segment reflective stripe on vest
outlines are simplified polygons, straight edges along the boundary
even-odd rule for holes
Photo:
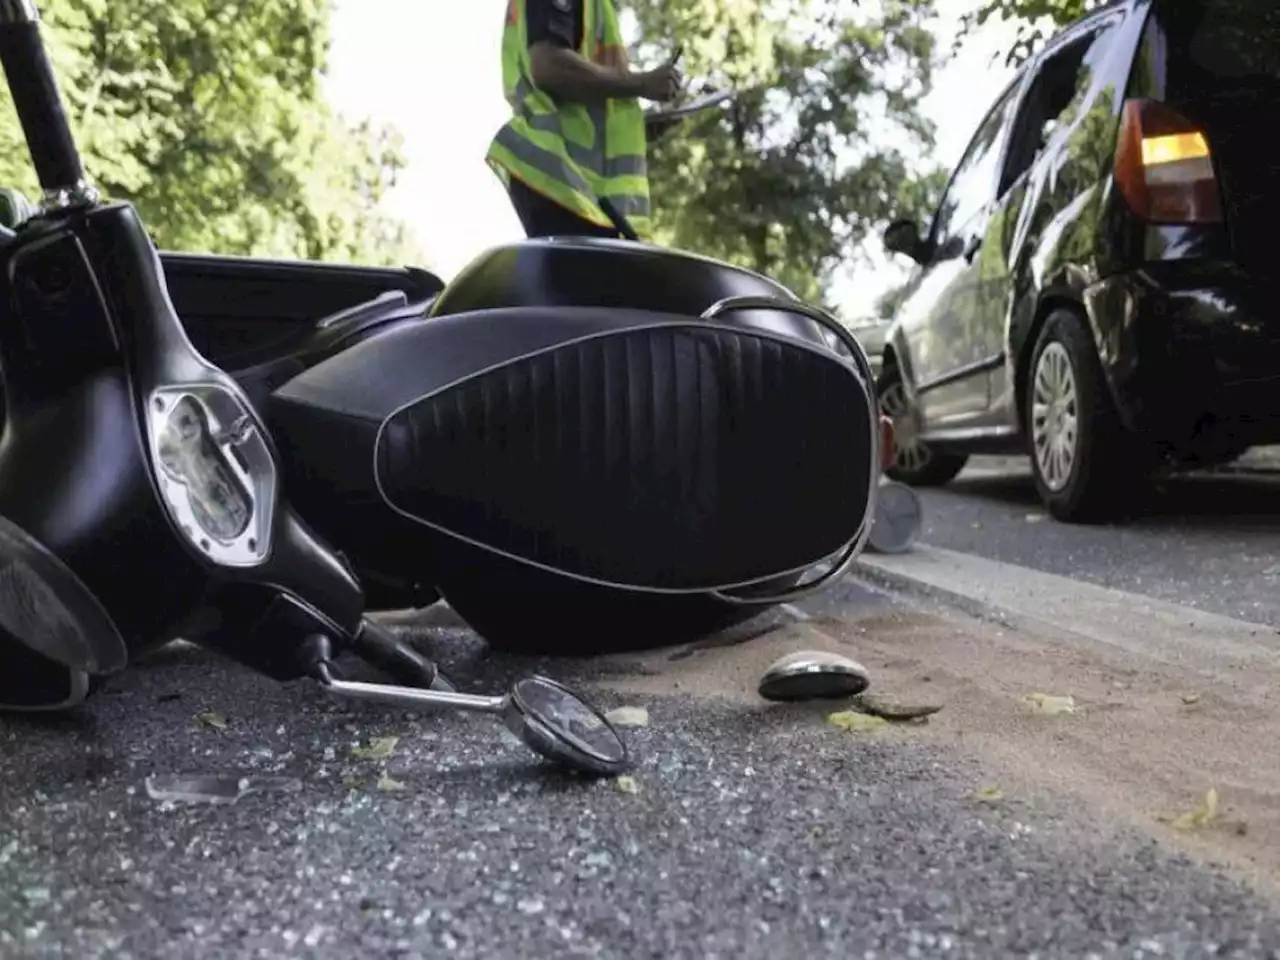
[[[514,116],[495,136],[486,159],[504,181],[514,176],[586,220],[606,226],[610,223],[595,199],[607,196],[642,236],[648,234],[650,209],[643,114],[636,100],[614,100],[598,103],[559,103],[533,85],[524,24],[524,0],[510,0],[503,42],[504,87]],[[601,62],[610,51],[624,46],[611,0],[588,0],[584,4],[583,42],[579,54],[594,62]]]

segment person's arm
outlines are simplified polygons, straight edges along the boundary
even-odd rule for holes
[[[647,95],[647,74],[595,64],[587,60],[574,51],[545,41],[540,41],[531,46],[530,51],[533,80],[538,87],[558,97],[577,102],[615,98],[634,98]]]
[[[669,100],[680,85],[679,73],[670,64],[653,71],[633,72],[624,57],[611,56],[607,64],[593,63],[576,52],[581,43],[584,25],[583,0],[525,0],[526,36],[530,52],[532,79],[537,87],[558,98],[579,102],[637,98]]]

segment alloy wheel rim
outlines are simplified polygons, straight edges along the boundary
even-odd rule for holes
[[[1076,379],[1069,354],[1061,344],[1054,342],[1046,346],[1037,363],[1033,381],[1031,421],[1034,456],[1042,480],[1052,492],[1060,492],[1068,484],[1078,455],[1079,413]]]
[[[919,472],[931,461],[932,455],[927,446],[920,440],[917,418],[908,401],[902,382],[892,382],[882,393],[880,399],[881,410],[893,423],[894,466],[906,473]]]

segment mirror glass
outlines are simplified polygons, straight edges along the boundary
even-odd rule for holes
[[[882,239],[885,249],[892,253],[903,254],[915,258],[921,242],[917,225],[913,221],[900,220],[893,223],[886,229]]]
[[[64,564],[31,535],[7,519],[0,517],[0,637],[66,668],[97,676],[122,669],[128,661],[128,651],[115,625],[89,588]]]
[[[508,725],[532,749],[553,761],[582,772],[600,775],[612,775],[622,771],[629,764],[625,744],[603,715],[580,696],[557,682],[540,676],[520,680],[511,691]]]
[[[912,488],[896,481],[884,479],[878,488],[874,520],[868,544],[874,551],[882,553],[903,553],[913,545],[922,525],[922,511],[920,498]]]

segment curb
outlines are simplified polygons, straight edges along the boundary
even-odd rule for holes
[[[861,556],[855,567],[847,576],[863,583],[868,586],[896,594],[930,600],[981,620],[1014,629],[1022,616],[1016,612],[957,593],[925,582],[906,574],[887,570],[869,563]]]

